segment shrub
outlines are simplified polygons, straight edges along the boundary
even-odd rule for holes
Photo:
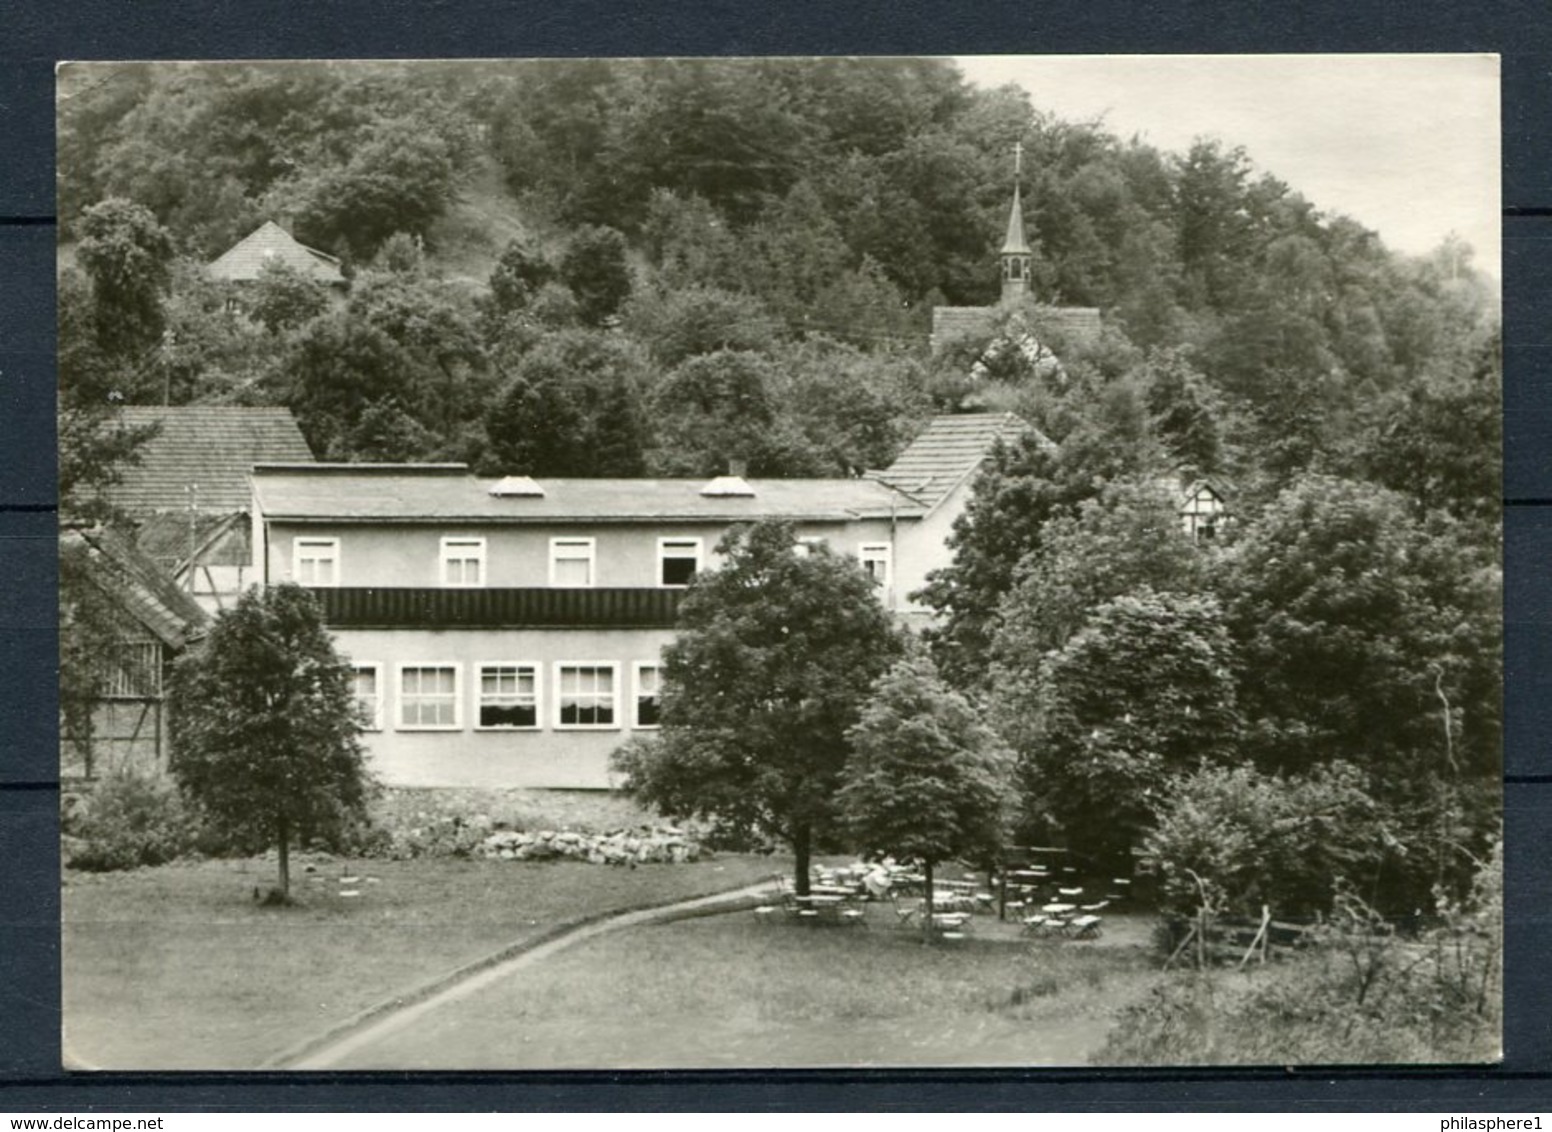
[[[167,780],[130,771],[119,771],[100,779],[89,802],[68,813],[62,827],[68,838],[68,867],[92,871],[111,871],[165,863],[189,852],[193,846],[194,826],[174,785]]]
[[[1249,767],[1205,768],[1176,781],[1167,795],[1154,828],[1145,841],[1144,852],[1156,862],[1162,879],[1161,906],[1166,915],[1191,916],[1201,901],[1198,877],[1215,909],[1233,914],[1256,915],[1263,903],[1282,915],[1314,915],[1328,909],[1334,883],[1340,876],[1366,882],[1376,875],[1385,855],[1385,839],[1377,806],[1362,788],[1360,772],[1349,765],[1335,762],[1299,779],[1265,775]]]
[[[1502,930],[1501,849],[1480,865],[1471,896],[1459,902],[1440,895],[1433,923],[1416,938],[1403,938],[1347,885],[1338,886],[1330,918],[1313,934],[1313,947],[1278,970],[1265,970],[1254,977],[1228,972],[1185,972],[1155,988],[1147,998],[1126,1010],[1095,1062],[1109,1064],[1251,1064],[1487,1061],[1501,1054],[1502,988]]]

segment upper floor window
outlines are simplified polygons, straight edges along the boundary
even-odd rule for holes
[[[596,548],[596,540],[592,538],[551,538],[550,543],[550,586],[562,588],[587,588],[594,586],[594,575]]]
[[[481,664],[480,679],[478,728],[493,728],[533,729],[538,727],[539,679],[537,665],[518,663]]]
[[[887,589],[891,581],[891,548],[888,543],[882,544],[863,544],[859,547],[858,556],[863,570],[880,586]]]
[[[680,539],[663,538],[658,540],[659,584],[665,587],[681,587],[688,586],[700,569],[702,556],[702,540],[698,538]]]
[[[363,726],[368,730],[382,730],[382,695],[380,665],[370,662],[358,662],[353,665],[353,674],[355,697],[365,719]]]
[[[796,539],[794,546],[794,552],[800,557],[809,557],[820,548],[828,545],[828,540],[822,537],[804,536]]]
[[[459,665],[450,663],[425,663],[399,665],[398,712],[398,727],[405,730],[451,730],[460,728],[459,695]]]
[[[448,587],[481,587],[485,585],[486,543],[485,538],[455,537],[444,537],[441,541],[441,585]]]
[[[293,540],[293,578],[299,585],[317,587],[334,587],[339,585],[339,540],[334,538],[308,538],[298,537]]]

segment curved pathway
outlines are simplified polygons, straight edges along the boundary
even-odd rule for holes
[[[331,1068],[352,1053],[416,1023],[428,1013],[469,996],[507,976],[574,945],[613,931],[747,906],[769,894],[769,881],[665,905],[610,914],[559,929],[551,934],[508,947],[404,996],[381,1004],[265,1063],[265,1069],[313,1070]]]

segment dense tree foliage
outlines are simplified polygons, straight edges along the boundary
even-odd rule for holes
[[[642,406],[642,359],[629,344],[596,331],[574,330],[548,338],[522,360],[513,379],[484,418],[489,443],[486,460],[492,474],[599,477],[640,475],[645,471],[646,424]]]
[[[1297,772],[1332,758],[1348,758],[1398,783],[1450,763],[1473,774],[1491,771],[1498,759],[1502,723],[1496,693],[1500,660],[1498,571],[1482,554],[1466,555],[1448,527],[1422,525],[1410,514],[1404,498],[1371,484],[1311,476],[1282,494],[1236,545],[1223,580],[1231,625],[1247,662],[1242,694],[1257,723],[1251,749],[1267,770]]]
[[[1203,762],[1224,764],[1235,755],[1241,722],[1235,695],[1233,648],[1216,602],[1206,597],[1155,594],[1145,587],[1098,607],[1082,628],[1061,647],[1038,657],[1014,657],[994,670],[993,710],[1019,755],[1029,821],[1041,830],[1058,832],[1077,851],[1108,866],[1126,868],[1130,852],[1150,824],[1162,791],[1173,778]]]
[[[1159,801],[1157,823],[1144,840],[1146,852],[1160,862],[1163,908],[1169,913],[1187,919],[1205,902],[1221,914],[1256,917],[1264,905],[1283,915],[1313,916],[1327,910],[1335,878],[1341,878],[1373,897],[1391,855],[1383,811],[1365,791],[1363,774],[1350,764],[1333,762],[1307,776],[1289,778],[1263,774],[1250,766],[1205,766],[1174,780]]]
[[[146,208],[126,199],[110,198],[85,210],[80,223],[81,236],[76,258],[92,283],[92,327],[98,346],[121,365],[135,365],[145,352],[159,343],[165,324],[163,304],[170,282],[174,247],[171,235]]]
[[[808,892],[810,858],[818,843],[839,833],[837,796],[852,743],[848,732],[858,723],[873,684],[901,651],[899,632],[875,595],[873,583],[854,562],[819,546],[809,554],[798,554],[791,526],[766,521],[731,533],[718,548],[724,564],[697,577],[681,607],[676,638],[665,650],[661,732],[657,738],[623,747],[618,763],[627,776],[626,789],[645,802],[671,815],[708,814],[735,828],[778,838],[790,844],[796,856],[795,880],[800,893]]]
[[[173,771],[183,789],[219,827],[235,836],[260,836],[279,850],[279,900],[289,901],[289,850],[295,838],[327,835],[362,813],[371,786],[359,737],[361,721],[350,668],[336,652],[315,599],[300,587],[288,583],[244,594],[237,605],[221,614],[206,641],[179,661],[172,695]]]

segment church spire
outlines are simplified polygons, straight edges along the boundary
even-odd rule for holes
[[[1015,142],[1015,175],[1013,196],[1004,243],[1001,250],[1002,299],[1005,304],[1028,294],[1032,254],[1025,238],[1019,180],[1021,173],[1022,143]]]

